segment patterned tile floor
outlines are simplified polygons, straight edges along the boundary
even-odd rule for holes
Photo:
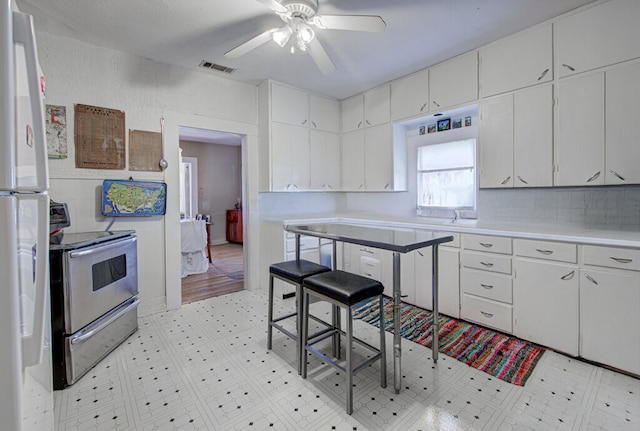
[[[640,430],[640,380],[551,352],[546,352],[525,387],[513,386],[442,355],[437,365],[432,364],[430,349],[403,340],[402,373],[403,377],[401,394],[394,394],[392,358],[388,357],[388,388],[379,387],[379,369],[376,363],[355,376],[354,413],[350,416],[345,413],[344,378],[333,369],[310,357],[308,380],[303,380],[295,371],[295,344],[275,330],[272,351],[266,350],[266,296],[264,292],[243,291],[182,306],[180,310],[141,317],[139,330],[73,386],[54,393],[57,430],[447,430]],[[358,321],[356,333],[376,345],[377,329]],[[277,313],[293,308],[293,298],[276,303]],[[314,304],[316,315],[326,313],[321,304]],[[391,333],[386,346],[392,346]]]

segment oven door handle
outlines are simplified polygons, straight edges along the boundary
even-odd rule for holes
[[[76,251],[69,253],[69,257],[73,258],[90,255],[94,253],[111,249],[117,247],[119,247],[127,243],[134,242],[137,240],[137,237],[132,237],[121,240],[110,242],[102,246],[95,247],[85,250],[80,251]]]
[[[105,329],[109,325],[138,305],[140,303],[140,299],[136,298],[134,302],[129,305],[121,310],[116,314],[89,331],[81,335],[71,338],[70,341],[71,345],[74,345],[80,343]]]

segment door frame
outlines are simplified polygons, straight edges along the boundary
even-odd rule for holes
[[[169,190],[179,190],[179,126],[212,130],[237,134],[242,136],[241,152],[242,156],[242,188],[244,245],[243,249],[245,290],[259,289],[259,249],[258,198],[259,183],[258,172],[258,125],[171,111],[164,113],[163,152],[168,164],[165,173],[165,180],[168,186],[166,213],[164,218],[165,282],[166,306],[168,310],[178,309],[182,306],[181,275],[179,194]]]

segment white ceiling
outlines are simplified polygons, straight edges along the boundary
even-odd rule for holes
[[[243,81],[256,83],[269,78],[341,99],[448,59],[593,1],[589,0],[320,0],[318,14],[349,14],[380,15],[387,24],[383,33],[368,33],[334,30],[318,30],[316,35],[337,67],[335,72],[323,76],[308,54],[291,54],[271,41],[237,59],[231,60],[224,57],[224,53],[269,28],[283,26],[281,19],[261,3],[253,0],[17,0],[20,10],[34,15],[37,29],[159,61]],[[237,69],[232,75],[200,68],[202,59]]]

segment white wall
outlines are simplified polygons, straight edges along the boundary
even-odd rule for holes
[[[180,145],[183,157],[194,157],[198,159],[198,206],[197,213],[212,215],[211,238],[211,244],[222,244],[226,242],[226,210],[233,209],[238,199],[242,197],[241,170],[241,146],[236,146],[195,142],[181,140]]]
[[[200,117],[228,120],[238,124],[256,125],[257,121],[256,86],[220,78],[214,75],[162,64],[126,54],[43,32],[37,32],[37,40],[40,63],[47,80],[46,104],[66,105],[69,148],[68,159],[49,161],[51,181],[51,197],[55,200],[68,203],[71,214],[71,227],[66,231],[103,231],[111,220],[101,216],[99,206],[100,187],[104,179],[126,179],[133,175],[133,179],[167,181],[169,202],[173,202],[171,194],[178,190],[177,176],[172,173],[177,166],[178,139],[165,139],[165,153],[171,156],[169,170],[159,173],[147,173],[124,170],[92,170],[75,168],[74,135],[74,104],[85,104],[123,110],[126,116],[126,128],[160,132],[160,119],[176,112]],[[138,235],[139,277],[140,296],[142,300],[141,313],[164,308],[166,291],[165,279],[173,285],[179,283],[179,267],[168,270],[178,274],[165,273],[166,250],[179,250],[179,237],[166,234],[166,223],[174,224],[179,231],[179,220],[169,220],[165,217],[145,218],[117,218],[112,230],[135,229]],[[257,233],[255,247],[259,246]]]

